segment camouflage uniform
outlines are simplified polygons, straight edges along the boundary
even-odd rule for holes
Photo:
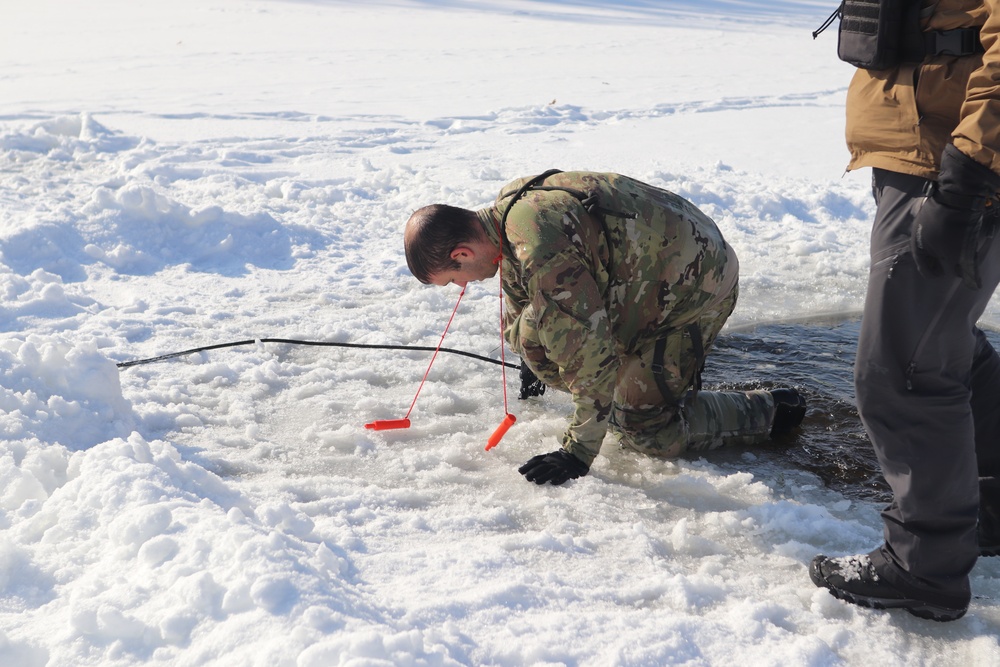
[[[674,457],[686,451],[711,449],[727,444],[752,444],[767,438],[775,412],[769,392],[690,392],[705,352],[709,349],[737,302],[738,260],[713,221],[682,197],[621,175],[567,171],[553,175],[517,200],[509,212],[501,240],[499,224],[512,196],[528,179],[520,179],[507,184],[492,206],[477,212],[486,234],[503,248],[502,281],[506,305],[505,339],[544,383],[573,394],[575,412],[563,438],[563,447],[590,466],[611,424],[623,445],[654,455]],[[654,373],[654,355],[659,340],[664,352],[659,383]],[[596,208],[589,213],[581,199],[596,193]]]

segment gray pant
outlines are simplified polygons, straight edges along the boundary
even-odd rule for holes
[[[883,513],[885,544],[871,554],[878,571],[896,587],[927,600],[958,607],[970,600],[969,573],[979,556],[976,530],[982,481],[985,501],[1000,502],[1000,498],[986,499],[1000,472],[1000,358],[976,325],[1000,279],[1000,240],[992,244],[982,265],[983,288],[975,291],[965,288],[957,277],[927,279],[918,274],[909,249],[912,220],[924,201],[926,179],[875,169],[872,179],[877,211],[871,237],[871,268],[855,368],[855,382],[858,408],[894,497]]]

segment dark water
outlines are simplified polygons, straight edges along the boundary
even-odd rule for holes
[[[852,498],[887,502],[892,495],[881,474],[870,443],[861,423],[854,403],[853,370],[860,320],[854,317],[793,323],[761,325],[720,336],[707,360],[703,380],[705,388],[734,389],[772,388],[778,386],[795,386],[806,396],[809,408],[801,429],[779,436],[752,452],[777,466],[799,468],[816,474],[828,486]],[[996,347],[1000,343],[1000,336],[987,331],[987,336]]]

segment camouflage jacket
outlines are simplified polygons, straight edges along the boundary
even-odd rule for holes
[[[502,285],[505,296],[505,339],[548,386],[571,392],[576,410],[563,438],[563,447],[589,464],[598,453],[607,429],[621,357],[641,350],[672,329],[690,325],[718,295],[728,295],[737,285],[738,264],[714,222],[689,202],[672,193],[620,175],[585,172],[562,172],[549,177],[513,204],[502,233],[498,226],[511,197],[527,179],[518,179],[505,186],[492,206],[476,212],[488,237],[502,246]],[[588,212],[580,198],[596,193],[598,209]]]

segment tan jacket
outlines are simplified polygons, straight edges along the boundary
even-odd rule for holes
[[[945,144],[952,142],[970,157],[1000,173],[1000,10],[1000,0],[923,0],[924,12],[922,23],[925,30],[947,30],[955,28],[981,26],[980,38],[986,51],[982,56],[932,56],[917,64],[905,64],[893,69],[877,71],[857,69],[848,91],[846,135],[851,157],[848,169],[873,167],[935,179]]]

